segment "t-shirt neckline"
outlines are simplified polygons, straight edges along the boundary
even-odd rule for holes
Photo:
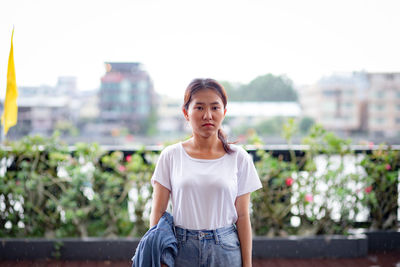
[[[222,156],[218,158],[214,159],[205,159],[195,158],[189,155],[186,151],[183,146],[183,142],[180,142],[180,147],[183,152],[184,155],[190,159],[195,161],[204,162],[212,162],[221,160],[226,157],[227,153],[226,153]]]

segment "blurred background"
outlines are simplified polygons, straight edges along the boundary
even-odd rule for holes
[[[350,261],[349,266],[399,266],[400,226],[400,69],[399,0],[282,0],[278,1],[264,0],[112,0],[0,0],[0,110],[2,114],[7,82],[7,68],[13,26],[14,59],[18,91],[18,124],[9,130],[5,141],[3,135],[0,144],[0,265],[21,266],[36,266],[29,259],[55,259],[55,266],[61,266],[57,260],[107,260],[104,266],[120,266],[113,261],[124,260],[124,267],[132,255],[133,242],[124,247],[107,245],[107,253],[92,253],[101,249],[88,249],[88,254],[80,254],[80,246],[72,245],[81,258],[69,258],[65,244],[53,238],[87,237],[114,238],[143,236],[147,229],[152,197],[151,175],[162,146],[181,140],[192,133],[181,112],[185,87],[195,78],[213,78],[222,83],[228,92],[227,114],[223,126],[230,139],[244,146],[253,157],[263,188],[253,193],[251,217],[254,235],[273,237],[332,235],[356,236],[364,232],[363,243],[353,250],[339,245],[345,251],[361,251],[360,262]],[[54,241],[46,255],[38,253],[38,244],[23,242],[25,246],[16,250],[12,238],[45,237]],[[319,257],[310,247],[299,245],[311,249],[313,257]],[[119,253],[109,253],[112,246]],[[330,266],[338,265],[334,260]]]
[[[266,144],[277,144],[286,142],[281,136],[282,125],[287,118],[294,118],[299,126],[299,134],[292,139],[296,144],[314,123],[318,123],[343,138],[350,138],[354,144],[386,143],[398,145],[400,138],[400,40],[398,32],[400,2],[393,0],[377,1],[365,0],[343,1],[294,0],[272,1],[251,0],[189,1],[172,0],[58,1],[7,1],[0,2],[0,89],[1,104],[5,97],[6,73],[11,33],[14,25],[14,55],[19,98],[18,124],[10,129],[7,139],[15,140],[27,135],[39,134],[50,137],[56,130],[67,143],[95,141],[104,145],[155,145],[180,139],[190,134],[181,112],[184,90],[193,78],[210,77],[223,83],[229,95],[228,110],[224,128],[231,140],[246,143],[249,135],[256,132]]]

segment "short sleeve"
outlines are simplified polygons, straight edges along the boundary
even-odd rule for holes
[[[238,164],[238,191],[237,196],[243,195],[247,193],[249,193],[261,188],[263,186],[262,185],[252,159],[250,155],[244,150],[241,153],[242,159]]]
[[[151,179],[151,182],[154,187],[154,182],[157,182],[171,191],[170,171],[171,167],[170,162],[169,155],[165,149],[164,151],[162,151],[156,165],[155,170]]]

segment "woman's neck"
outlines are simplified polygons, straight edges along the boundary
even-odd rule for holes
[[[218,158],[222,156],[226,153],[223,147],[222,143],[217,136],[214,138],[206,138],[194,136],[192,138],[183,143],[184,148],[189,155],[196,158],[200,158],[211,159]]]
[[[208,138],[205,138],[201,136],[193,135],[192,139],[191,137],[192,148],[198,151],[213,151],[218,150],[221,144],[220,140],[219,140],[217,135],[206,137]]]

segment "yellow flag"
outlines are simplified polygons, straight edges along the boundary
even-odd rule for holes
[[[18,91],[16,81],[15,68],[14,64],[13,47],[13,38],[14,30],[13,28],[11,40],[11,45],[8,64],[7,81],[6,95],[5,97],[3,114],[1,118],[1,122],[3,126],[4,130],[4,134],[6,135],[10,127],[11,127],[17,124],[17,118],[18,110],[17,103]]]

